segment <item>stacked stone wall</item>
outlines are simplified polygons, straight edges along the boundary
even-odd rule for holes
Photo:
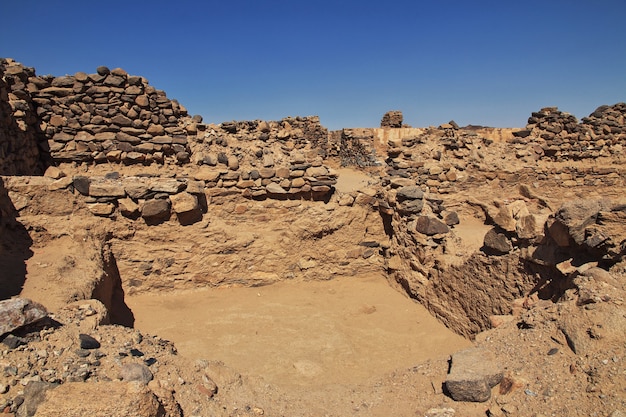
[[[598,108],[588,117],[583,118],[580,122],[573,115],[563,112],[554,107],[546,107],[537,112],[533,112],[529,119],[525,130],[514,133],[516,143],[520,143],[530,147],[534,147],[534,152],[540,157],[546,157],[558,161],[586,159],[622,155],[626,142],[626,103],[618,103],[612,106],[605,105]]]
[[[29,89],[31,85],[30,81],[34,76],[34,69],[24,67],[11,60],[0,59],[0,175],[41,175],[47,162],[46,153],[47,142],[39,127],[38,119]]]

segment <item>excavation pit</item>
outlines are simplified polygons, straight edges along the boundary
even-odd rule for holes
[[[294,386],[321,386],[362,383],[397,369],[407,369],[429,359],[440,359],[470,345],[469,341],[449,330],[429,314],[423,307],[392,288],[382,275],[339,277],[330,281],[306,282],[284,282],[257,288],[218,288],[169,293],[145,294],[127,297],[127,302],[135,314],[137,327],[148,333],[152,333],[173,341],[182,355],[198,359],[218,359],[243,374],[262,377],[273,385],[287,389]]]

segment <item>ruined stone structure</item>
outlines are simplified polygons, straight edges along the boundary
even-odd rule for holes
[[[383,118],[381,119],[380,128],[399,128],[403,127],[403,115],[401,111],[390,111],[384,114]]]
[[[507,401],[490,403],[488,415],[496,415],[517,401],[538,414],[552,413],[554,380],[590,403],[571,400],[587,412],[621,404],[608,394],[623,374],[623,278],[626,274],[623,189],[626,185],[624,154],[626,104],[603,106],[581,121],[552,107],[533,113],[525,129],[499,130],[461,128],[454,122],[423,129],[403,127],[401,112],[387,112],[379,129],[351,128],[329,133],[317,117],[290,117],[277,121],[229,121],[218,124],[206,123],[140,77],[99,66],[95,73],[58,77],[36,75],[34,70],[5,58],[0,65],[0,267],[12,273],[2,281],[0,299],[41,292],[63,327],[44,327],[22,338],[20,328],[11,328],[0,353],[4,369],[0,382],[0,410],[21,415],[54,415],[77,392],[103,397],[87,414],[116,403],[109,398],[121,397],[119,415],[297,415],[298,401],[276,402],[281,393],[248,389],[250,381],[208,361],[182,362],[171,343],[133,331],[134,316],[124,301],[125,290],[135,293],[226,286],[260,286],[288,280],[314,281],[376,273],[418,301],[449,328],[469,339],[492,338],[481,344],[507,363],[507,375],[500,366],[471,382],[486,355],[476,350],[455,356],[446,385],[453,399],[488,402],[495,384],[500,383],[499,397]],[[431,375],[412,397],[429,397],[432,405],[442,403],[441,378],[427,368],[441,365],[444,375],[450,366],[445,358],[400,374],[404,381]],[[503,347],[493,342],[500,333],[481,333],[508,326],[509,335],[531,329]],[[374,389],[336,414],[349,415],[356,405],[382,395]],[[376,306],[365,306],[345,317],[377,313]],[[565,370],[537,388],[544,372]],[[528,356],[517,356],[527,340],[533,343]],[[35,410],[43,390],[51,390],[36,414]],[[478,408],[466,407],[460,412],[471,416]],[[601,380],[604,398],[594,395]],[[525,361],[533,361],[537,371],[527,369]]]

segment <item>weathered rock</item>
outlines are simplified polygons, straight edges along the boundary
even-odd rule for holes
[[[510,252],[513,248],[513,247],[509,239],[502,233],[498,232],[496,228],[492,228],[485,234],[484,241],[484,247],[489,251],[494,252],[497,254],[504,254]]]
[[[131,218],[138,215],[139,211],[139,205],[129,198],[126,198],[118,200],[118,206],[120,211],[123,216]]]
[[[503,370],[496,361],[494,356],[491,352],[481,348],[473,348],[452,354],[451,368],[445,382],[446,387],[451,397],[456,401],[486,402],[491,396],[491,389],[499,383],[503,376]]]
[[[430,236],[440,234],[444,234],[449,232],[449,227],[444,223],[438,219],[434,217],[428,216],[421,216],[417,218],[416,225],[416,231],[423,234]]]
[[[164,417],[165,415],[156,397],[148,387],[139,383],[131,383],[116,381],[89,383],[69,382],[47,392],[45,401],[40,404],[35,415],[39,417],[76,417],[93,416],[126,417],[130,416],[143,417]]]
[[[125,197],[126,193],[124,187],[120,184],[116,182],[97,182],[91,182],[89,188],[89,195],[93,197],[112,197],[116,198]]]
[[[40,404],[45,401],[47,391],[58,387],[58,384],[39,381],[31,381],[24,387],[24,401],[18,412],[18,416],[34,416]]]
[[[158,224],[165,221],[169,220],[171,214],[170,211],[170,201],[165,199],[150,199],[145,202],[141,208],[141,216],[145,219],[146,223],[151,224]]]
[[[0,301],[0,335],[10,332],[21,327],[35,322],[47,316],[48,312],[44,306],[28,299],[22,298],[14,298]]]
[[[86,205],[91,213],[97,216],[108,216],[113,213],[115,209],[115,205],[112,203],[101,203],[95,203]]]
[[[585,228],[590,225],[596,222],[599,211],[608,208],[608,202],[597,200],[574,200],[576,201],[567,202],[553,215],[554,222],[550,227],[549,231],[552,236],[554,227],[554,237],[561,246],[567,246],[560,243],[565,243],[562,238],[557,237],[557,229],[566,230],[572,241],[579,245],[583,243],[585,239]]]
[[[456,225],[460,223],[460,220],[457,212],[453,211],[451,212],[447,212],[444,217],[444,221],[446,225],[451,226]]]
[[[84,176],[74,176],[73,179],[73,185],[74,187],[80,194],[85,195],[89,195],[90,183],[91,182],[89,178]]]
[[[267,192],[271,194],[285,194],[288,192],[278,184],[273,182],[270,182],[266,187]]]
[[[398,189],[396,196],[399,201],[410,199],[410,200],[421,199],[423,198],[424,194],[420,187],[412,185],[414,186],[405,186]]]
[[[406,200],[401,202],[397,207],[399,213],[403,215],[419,214],[422,210],[425,202],[421,199],[416,199],[414,200]]]
[[[124,365],[123,365],[120,371],[120,377],[122,380],[127,382],[136,381],[142,384],[142,385],[146,385],[153,379],[153,375],[149,368],[145,365],[137,363],[129,363]]]
[[[100,344],[96,339],[89,335],[81,333],[80,335],[79,333],[80,347],[82,349],[95,349],[100,348]]]

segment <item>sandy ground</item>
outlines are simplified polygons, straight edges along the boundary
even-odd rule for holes
[[[340,277],[331,281],[311,282],[285,282],[257,288],[226,288],[131,296],[126,299],[136,318],[136,326],[146,332],[159,335],[174,342],[180,353],[191,358],[209,358],[223,361],[227,365],[247,375],[261,376],[270,383],[283,389],[299,386],[331,386],[335,384],[358,384],[399,368],[410,367],[431,358],[440,358],[470,345],[468,341],[450,331],[432,317],[423,307],[391,288],[383,276]]]

